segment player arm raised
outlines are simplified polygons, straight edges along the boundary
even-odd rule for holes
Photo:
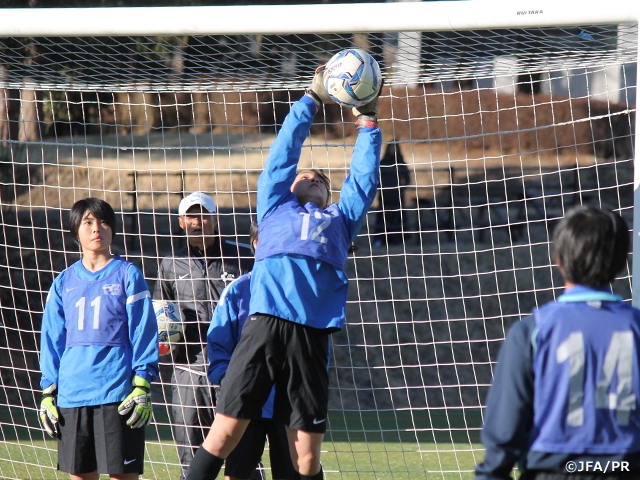
[[[296,171],[301,152],[302,146],[309,133],[317,108],[314,100],[305,95],[301,100],[293,104],[289,113],[285,119],[278,135],[271,146],[264,170],[258,179],[257,208],[257,219],[259,223],[292,195],[290,188],[296,177]]]
[[[356,126],[359,131],[351,161],[350,173],[343,183],[340,196],[339,207],[348,219],[351,242],[355,239],[361,228],[367,213],[376,196],[379,183],[380,156],[382,139],[382,134],[377,125],[377,112],[378,98],[360,107],[353,108],[353,112],[356,117]]]

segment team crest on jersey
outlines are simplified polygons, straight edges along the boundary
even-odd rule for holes
[[[104,294],[107,295],[115,295],[113,296],[121,295],[122,291],[121,285],[119,284],[105,284],[103,287]]]
[[[225,285],[228,283],[232,282],[235,278],[235,276],[236,275],[225,272],[223,272],[221,276],[221,279],[224,281]]]

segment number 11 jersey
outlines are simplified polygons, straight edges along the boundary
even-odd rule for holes
[[[157,325],[148,287],[141,271],[134,265],[116,255],[105,267],[96,272],[87,271],[80,260],[62,272],[55,280],[48,295],[42,322],[40,366],[42,371],[41,388],[56,384],[58,388],[57,402],[59,407],[70,408],[120,402],[132,391],[131,380],[134,374],[152,382],[158,375],[158,358]]]

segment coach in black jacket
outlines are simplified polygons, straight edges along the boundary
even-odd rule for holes
[[[212,198],[201,192],[195,192],[182,199],[179,206],[179,224],[187,235],[188,245],[162,260],[154,292],[154,298],[176,302],[184,314],[185,330],[184,341],[171,354],[174,367],[172,379],[172,407],[174,436],[178,446],[183,478],[197,448],[203,441],[213,420],[213,408],[211,392],[207,377],[206,333],[216,304],[225,286],[243,273],[250,271],[253,258],[249,247],[222,238],[219,233],[217,211]],[[166,361],[170,357],[166,356],[160,359]]]

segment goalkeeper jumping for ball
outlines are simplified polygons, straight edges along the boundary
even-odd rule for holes
[[[320,456],[321,446],[327,423],[329,335],[341,329],[345,318],[348,279],[344,270],[350,245],[359,232],[377,192],[381,144],[381,132],[377,125],[377,100],[353,109],[358,136],[351,161],[350,174],[344,181],[338,203],[330,204],[329,179],[317,170],[296,171],[303,143],[309,134],[314,116],[323,103],[330,101],[323,82],[324,73],[321,66],[305,95],[293,105],[271,147],[264,171],[258,181],[257,216],[260,235],[250,287],[249,315],[225,376],[212,428],[192,461],[187,480],[216,479],[225,459],[238,443],[251,419],[261,419],[263,407],[275,385],[273,421],[286,425],[294,468],[300,473],[301,480],[318,480],[323,478]]]
[[[48,295],[42,321],[40,366],[42,373],[41,384],[43,395],[40,410],[40,421],[49,435],[58,439],[58,469],[71,474],[73,480],[97,480],[101,473],[121,480],[133,480],[143,473],[145,442],[145,427],[153,417],[149,385],[158,375],[157,325],[150,294],[142,272],[133,264],[111,253],[110,247],[116,232],[116,217],[111,205],[99,199],[87,198],[74,203],[70,213],[70,233],[81,246],[82,258],[57,276]]]

